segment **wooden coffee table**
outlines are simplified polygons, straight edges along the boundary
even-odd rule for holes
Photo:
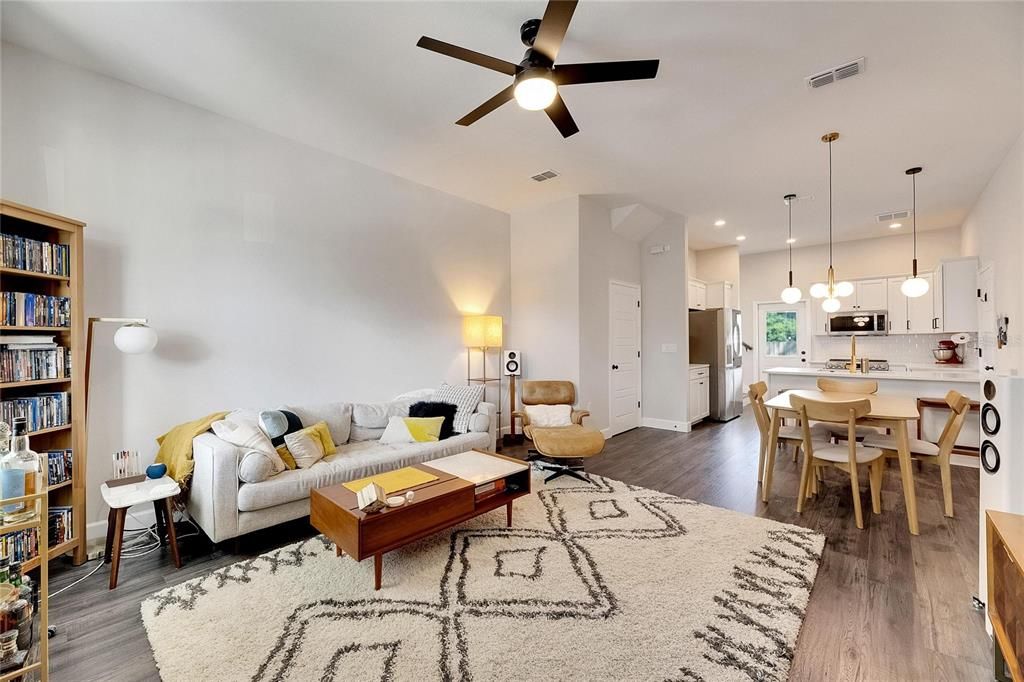
[[[436,476],[436,480],[407,489],[414,491],[414,499],[400,507],[369,514],[359,511],[356,501],[356,494],[341,484],[312,490],[310,522],[318,530],[335,543],[337,556],[347,554],[359,562],[373,555],[375,572],[375,591],[381,588],[382,558],[384,554],[505,505],[507,526],[512,527],[512,501],[531,493],[531,479],[529,463],[479,449],[411,467]],[[477,494],[477,487],[499,480],[504,481],[504,491],[488,496]],[[403,490],[388,492],[389,496],[405,494]]]

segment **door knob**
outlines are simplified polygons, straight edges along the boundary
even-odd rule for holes
[[[612,366],[612,370],[618,370],[619,368],[620,367],[616,364],[613,364]]]
[[[985,371],[992,371],[996,368],[994,366],[986,365],[984,368]]]

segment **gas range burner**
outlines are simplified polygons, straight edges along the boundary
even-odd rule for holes
[[[850,366],[850,362],[849,358],[834,358],[828,360],[825,364],[825,369],[832,370],[849,370]],[[869,359],[869,371],[889,371],[890,367],[888,361],[883,359]]]

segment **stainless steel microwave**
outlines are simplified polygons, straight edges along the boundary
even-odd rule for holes
[[[828,334],[836,336],[853,336],[886,335],[888,330],[887,311],[857,311],[853,312],[844,312],[830,313],[828,317]]]

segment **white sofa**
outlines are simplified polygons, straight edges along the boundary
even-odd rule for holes
[[[309,495],[312,489],[349,481],[477,448],[494,450],[496,442],[496,405],[482,401],[477,408],[470,431],[438,442],[392,445],[381,444],[378,440],[352,441],[337,445],[337,451],[307,469],[287,470],[258,483],[246,483],[239,480],[237,467],[244,451],[207,431],[193,440],[194,471],[187,506],[190,516],[214,542],[221,542],[250,532],[310,515]]]

